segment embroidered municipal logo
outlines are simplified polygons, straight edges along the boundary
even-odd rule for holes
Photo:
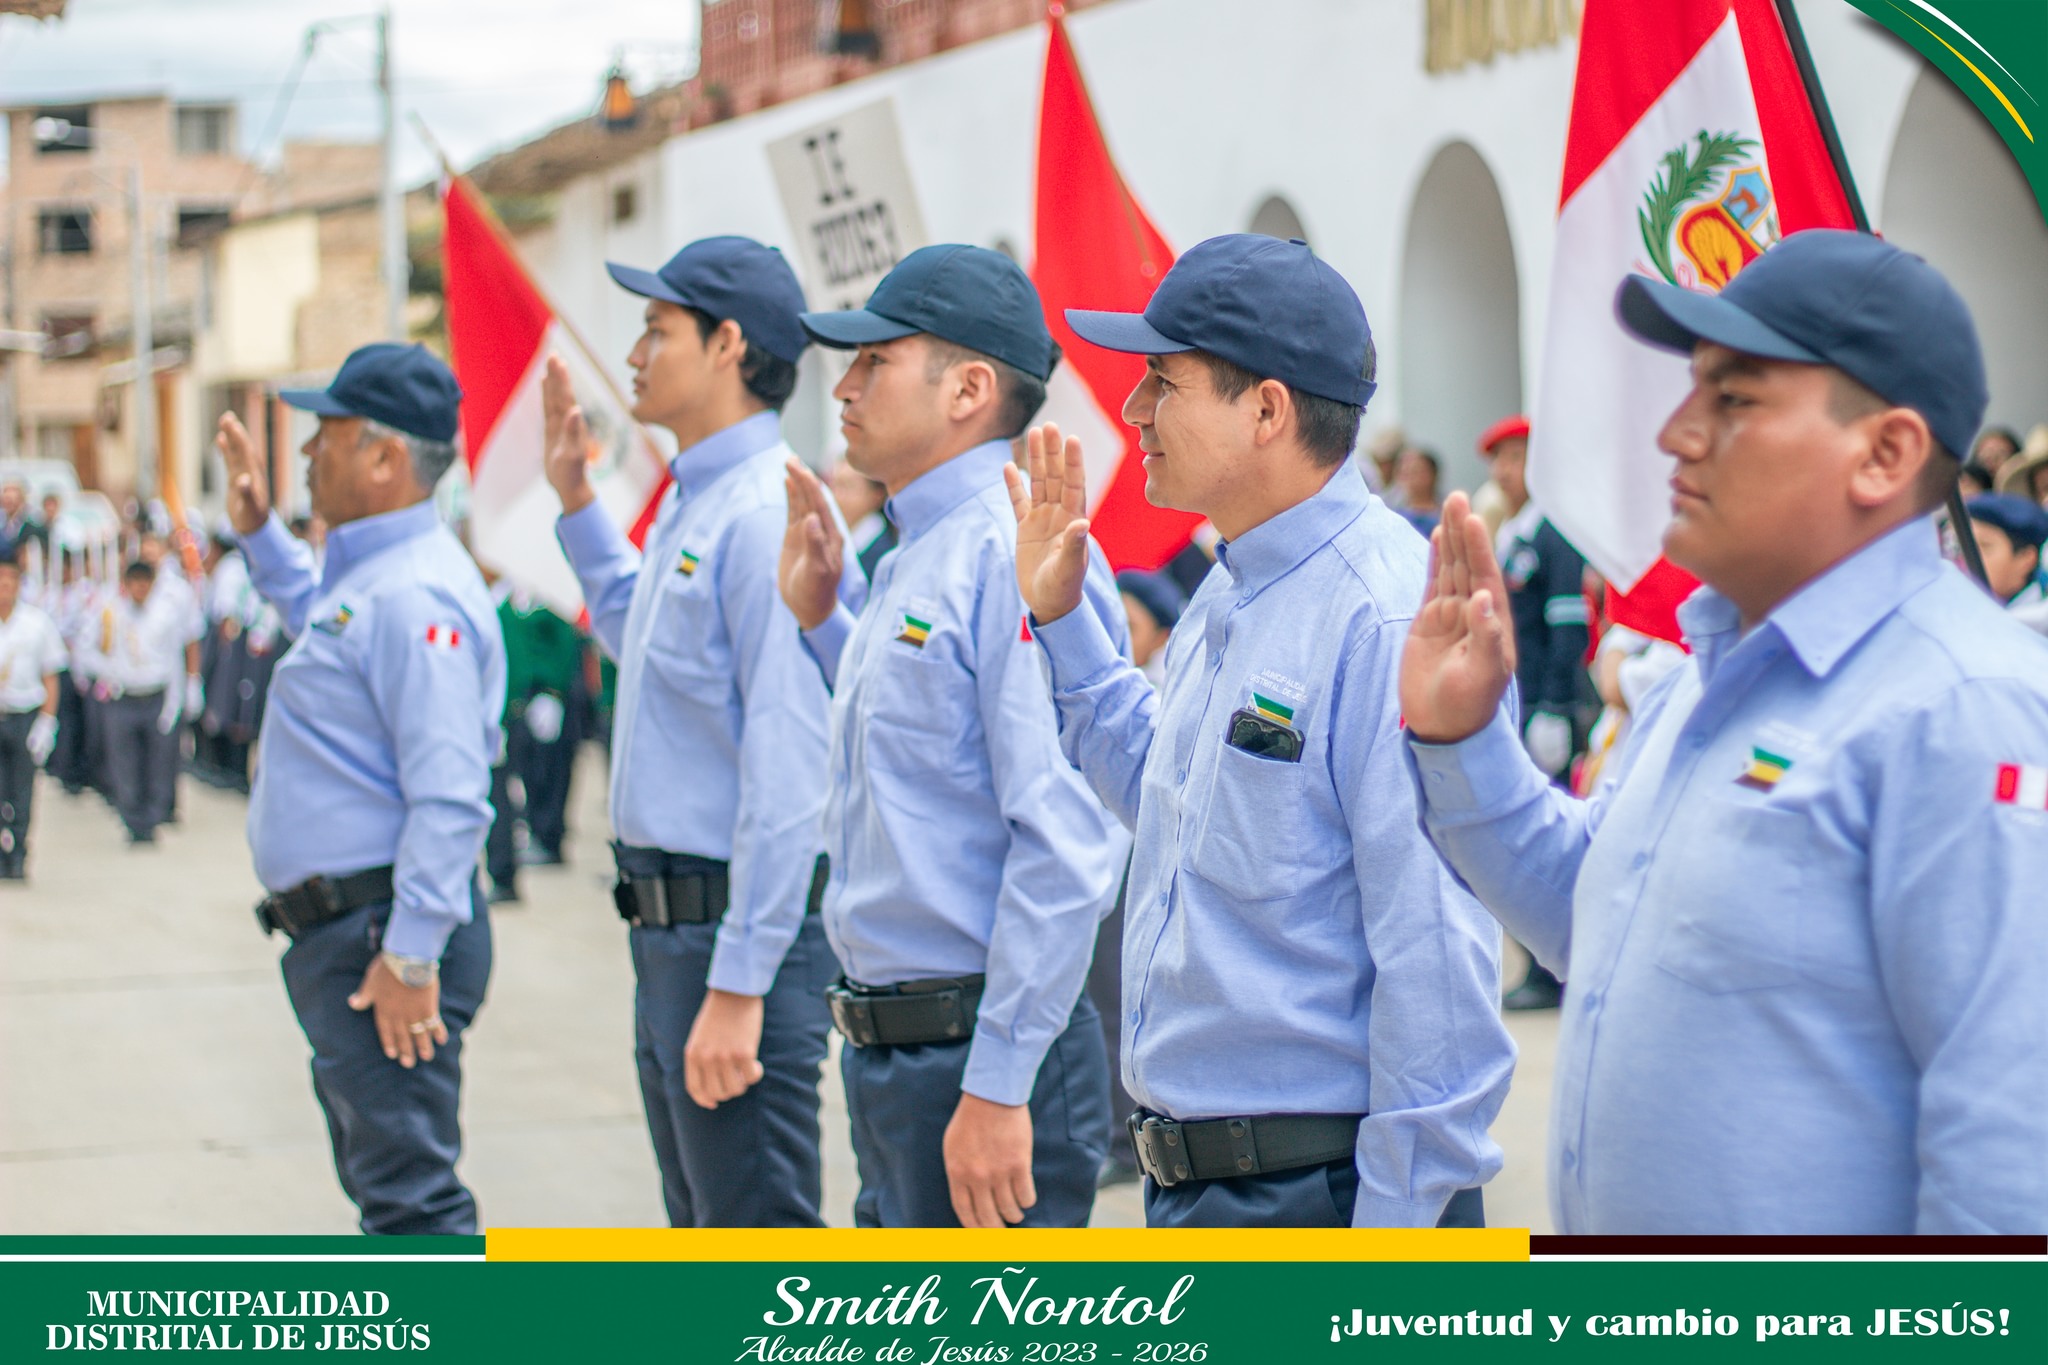
[[[1272,670],[1262,670],[1249,681],[1249,709],[1267,720],[1292,728],[1297,725],[1297,714],[1307,698],[1307,690],[1304,685]]]
[[[1793,765],[1794,760],[1758,745],[1752,747],[1750,761],[1737,779],[1738,784],[1758,790],[1771,791]]]
[[[680,553],[676,572],[685,577],[690,577],[694,575],[700,565],[700,556],[684,548]]]
[[[901,614],[901,628],[894,638],[921,650],[925,645],[933,628],[929,621],[907,611]]]
[[[337,636],[341,634],[353,618],[354,612],[346,604],[342,604],[331,618],[314,623],[314,629],[323,633]]]

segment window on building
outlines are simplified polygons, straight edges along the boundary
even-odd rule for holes
[[[225,229],[230,224],[231,212],[228,207],[214,204],[189,204],[179,206],[177,245],[182,248],[190,248],[201,244]]]
[[[48,107],[37,110],[33,116],[35,120],[53,120],[69,126],[69,135],[59,140],[37,142],[37,153],[44,155],[59,155],[69,153],[85,153],[91,151],[92,105]]]
[[[48,311],[43,318],[44,345],[43,358],[46,362],[87,356],[93,349],[96,341],[95,316],[89,310]]]
[[[623,224],[631,221],[637,213],[637,186],[629,184],[614,187],[612,191],[612,211],[611,216],[613,224]]]
[[[181,105],[175,109],[176,150],[181,155],[223,155],[231,152],[232,122],[232,107],[225,105]]]
[[[44,255],[71,254],[89,254],[93,250],[92,211],[87,207],[44,208],[38,212],[38,234],[39,252]]]

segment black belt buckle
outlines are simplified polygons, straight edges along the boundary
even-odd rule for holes
[[[274,934],[280,926],[274,917],[271,910],[272,898],[267,896],[255,904],[253,911],[259,927],[267,937]]]
[[[1127,1122],[1140,1166],[1164,1189],[1191,1178],[1192,1172],[1182,1124],[1158,1115],[1133,1114]]]
[[[834,1025],[848,1044],[855,1047],[873,1046],[880,1040],[875,1027],[871,998],[852,990],[842,980],[827,988],[826,997]]]

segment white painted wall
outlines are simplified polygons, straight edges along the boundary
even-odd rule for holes
[[[1072,16],[1069,27],[1113,152],[1135,192],[1175,248],[1247,227],[1269,195],[1285,196],[1314,244],[1358,289],[1381,345],[1382,385],[1365,422],[1367,431],[1404,419],[1404,396],[1431,391],[1402,375],[1411,360],[1401,300],[1410,219],[1423,178],[1441,147],[1467,142],[1495,178],[1518,290],[1520,392],[1530,393],[1539,361],[1556,204],[1576,49],[1573,42],[1434,77],[1422,70],[1423,4],[1403,0],[1126,0]],[[885,94],[895,98],[908,158],[932,239],[1014,245],[1029,260],[1038,89],[1044,54],[1043,31],[1033,27],[675,139],[629,167],[590,177],[565,194],[561,219],[528,243],[538,274],[607,360],[620,366],[637,330],[638,303],[603,277],[605,257],[655,265],[688,240],[731,231],[792,248],[763,147],[774,138]],[[1840,0],[1800,0],[1800,12],[1858,183],[1874,216],[1913,226],[1916,178],[1897,203],[1887,194],[1899,131],[1921,59]],[[788,425],[798,448],[816,451],[832,418],[814,355]],[[643,223],[621,232],[606,223],[611,183],[627,174],[643,177]],[[2031,201],[2012,194],[1994,200],[2017,240],[2041,225]],[[1474,271],[1498,271],[1498,258],[1475,260]],[[2048,416],[2047,397],[2032,402],[2031,415]],[[2031,363],[2039,345],[2009,363]]]

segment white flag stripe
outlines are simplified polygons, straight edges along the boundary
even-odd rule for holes
[[[1695,57],[1560,211],[1542,370],[1532,416],[1529,480],[1535,502],[1604,577],[1632,588],[1660,557],[1663,533],[1670,519],[1668,482],[1674,463],[1656,447],[1657,433],[1690,386],[1686,360],[1643,345],[1621,328],[1612,309],[1615,292],[1628,273],[1658,274],[1643,242],[1637,215],[1667,153],[1694,143],[1700,132],[1733,134],[1757,145],[1744,159],[1763,166],[1762,137],[1736,20],[1732,12]]]
[[[472,547],[479,560],[526,588],[555,611],[574,621],[583,608],[580,586],[554,534],[560,503],[544,476],[542,378],[548,354],[559,354],[567,365],[594,441],[605,451],[590,471],[597,498],[613,521],[626,530],[634,525],[661,478],[662,462],[650,439],[619,405],[594,360],[558,320],[549,329],[495,425],[474,469],[472,495]]]
[[[2016,804],[2029,809],[2048,809],[2048,768],[2031,766],[2021,766]]]

